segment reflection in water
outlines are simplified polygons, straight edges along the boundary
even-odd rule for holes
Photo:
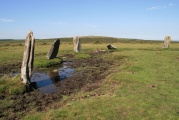
[[[51,93],[55,91],[56,89],[56,87],[54,83],[55,83],[64,79],[72,75],[74,70],[74,69],[67,66],[68,65],[66,62],[62,64],[63,65],[58,68],[55,68],[55,69],[43,72],[35,72],[32,74],[31,81],[33,84],[34,88],[38,88],[41,94],[42,93]]]

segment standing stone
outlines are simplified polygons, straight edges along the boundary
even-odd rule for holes
[[[164,41],[164,45],[163,48],[169,48],[170,43],[171,41],[171,37],[170,36],[166,36]]]
[[[21,78],[22,82],[26,84],[30,84],[30,80],[32,73],[34,58],[35,41],[35,39],[33,35],[33,33],[31,30],[26,37],[24,48],[24,52],[23,57],[21,69]]]
[[[58,39],[55,41],[54,42],[52,46],[47,55],[48,60],[49,59],[53,59],[57,57],[55,56],[57,56],[60,44],[60,40]]]
[[[117,49],[117,47],[110,44],[108,44],[107,47],[109,49]]]
[[[81,47],[80,40],[78,36],[76,36],[73,38],[74,50],[76,52],[77,52],[81,51]]]

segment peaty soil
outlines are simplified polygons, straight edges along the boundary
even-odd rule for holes
[[[82,89],[86,91],[92,91],[100,87],[100,84],[110,72],[110,70],[113,66],[114,65],[112,61],[109,61],[101,58],[102,55],[109,54],[111,53],[109,53],[103,52],[105,53],[89,53],[90,57],[89,58],[81,59],[75,59],[74,56],[69,54],[64,56],[65,57],[71,59],[73,64],[71,65],[75,70],[75,71],[72,76],[62,81],[56,83],[55,86],[57,87],[55,92],[48,94],[43,94],[41,93],[37,90],[30,92],[22,94],[14,95],[0,95],[0,101],[12,101],[12,104],[8,105],[5,106],[0,108],[0,119],[12,120],[13,119],[20,119],[27,115],[37,111],[39,111],[43,112],[53,108],[54,109],[61,107],[64,104],[55,104],[60,101],[61,101],[64,95],[74,95]]]
[[[18,63],[14,63],[4,64],[0,65],[0,77],[1,77],[6,74],[12,74],[19,73],[20,72],[21,62],[16,62]]]

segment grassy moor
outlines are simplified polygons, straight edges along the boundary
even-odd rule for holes
[[[59,51],[56,58],[48,60],[47,58],[47,54],[56,38],[50,39],[35,39],[34,64],[33,74],[38,71],[49,71],[51,68],[54,74],[56,67],[65,64],[69,65],[74,70],[72,75],[62,80],[58,81],[54,78],[52,79],[55,90],[49,93],[41,93],[39,88],[35,88],[29,92],[27,92],[26,88],[20,79],[20,72],[22,61],[24,46],[24,40],[0,40],[0,119],[44,120],[86,120],[84,119],[93,120],[138,120],[142,119],[147,120],[153,119],[160,120],[175,120],[179,119],[179,42],[171,41],[169,48],[163,48],[164,41],[141,40],[135,39],[117,38],[97,36],[80,37],[81,47],[81,52],[74,52],[73,45],[73,38],[60,38],[60,43]],[[118,49],[110,50],[106,47],[109,43],[117,47]]]

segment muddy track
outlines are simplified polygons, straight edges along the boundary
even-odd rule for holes
[[[72,76],[62,81],[55,84],[57,88],[55,92],[50,94],[42,94],[38,92],[38,90],[33,91],[31,92],[18,95],[8,96],[4,95],[0,95],[0,100],[8,100],[13,101],[13,104],[0,109],[0,119],[3,118],[8,120],[16,119],[20,119],[32,111],[45,111],[49,109],[54,108],[53,109],[61,107],[60,105],[56,105],[53,103],[59,102],[62,98],[63,95],[73,95],[79,90],[83,88],[86,91],[91,91],[95,89],[100,87],[100,85],[101,81],[105,79],[105,77],[111,72],[106,72],[114,65],[112,61],[108,61],[101,58],[100,57],[102,53],[90,53],[91,57],[83,59],[77,60],[74,59],[72,62],[73,62],[72,67],[76,68],[77,69]],[[70,59],[74,56],[72,55],[66,55],[67,58],[70,57]],[[111,54],[109,53],[103,53],[106,54]]]

